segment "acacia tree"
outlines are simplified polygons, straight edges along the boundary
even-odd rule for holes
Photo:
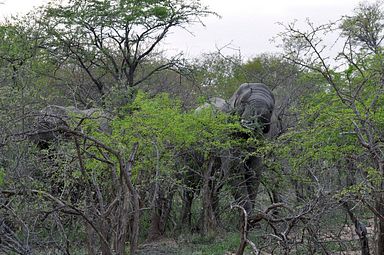
[[[181,54],[164,61],[159,61],[154,65],[148,65],[137,76],[138,70],[148,59],[155,59],[161,43],[172,30],[177,27],[186,29],[186,26],[195,23],[203,24],[201,18],[215,13],[210,11],[197,0],[192,1],[176,0],[109,0],[105,1],[89,0],[73,0],[66,4],[61,4],[57,1],[42,8],[40,22],[46,34],[46,47],[59,64],[82,70],[91,81],[99,96],[104,96],[113,90],[118,92],[113,95],[117,96],[121,92],[125,94],[152,75],[159,71],[177,66]]]
[[[366,176],[370,176],[374,173],[375,178],[367,178],[366,182],[370,191],[370,200],[360,199],[373,214],[377,222],[375,234],[376,254],[384,254],[384,170],[383,137],[382,128],[383,124],[382,105],[384,82],[384,61],[382,48],[384,16],[379,2],[372,4],[360,4],[355,10],[354,16],[344,17],[339,22],[317,26],[308,21],[308,30],[304,31],[300,29],[294,24],[285,25],[285,31],[280,35],[283,40],[286,58],[301,66],[320,74],[326,82],[324,90],[328,93],[333,93],[346,110],[347,114],[346,122],[350,124],[348,133],[352,135],[366,154],[369,161],[365,169]],[[333,61],[325,53],[327,48],[324,42],[324,35],[333,32],[338,32],[340,38],[338,43],[342,45],[341,51]]]

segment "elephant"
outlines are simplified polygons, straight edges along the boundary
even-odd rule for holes
[[[268,137],[271,130],[274,107],[275,107],[275,99],[273,93],[265,84],[259,83],[244,83],[239,86],[230,99],[228,103],[232,113],[237,115],[242,126],[255,132],[256,136]],[[233,194],[237,202],[250,214],[254,206],[263,170],[265,167],[260,157],[252,155],[247,156],[232,149],[230,158],[238,158],[234,162],[232,159],[222,160],[227,166],[232,177],[232,186],[235,187]],[[248,154],[252,154],[255,148],[247,148]]]
[[[228,102],[222,98],[216,97],[210,98],[207,103],[197,108],[194,112],[198,113],[205,109],[210,107],[213,111],[219,111],[230,114],[237,115],[242,126],[255,132],[255,136],[269,137],[268,133],[274,131],[271,128],[275,103],[274,95],[266,85],[259,83],[244,83],[238,88],[230,98]],[[216,169],[212,172],[217,175],[218,171],[223,178],[230,180],[230,184],[233,188],[233,195],[237,203],[245,208],[248,214],[251,212],[254,206],[264,166],[261,158],[253,155],[249,156],[254,150],[254,148],[248,148],[246,152],[233,148],[222,151],[219,156],[213,155],[214,166]],[[189,208],[193,197],[193,191],[186,190],[184,196],[184,200]],[[195,191],[198,184],[191,182],[193,173],[189,173],[188,182]],[[211,184],[212,192],[217,195],[218,189],[221,189],[217,185]],[[237,133],[232,136],[238,136],[247,138],[249,134]],[[194,163],[194,167],[198,167],[203,164],[201,160]],[[189,212],[186,209],[182,214],[186,216]],[[194,154],[192,161],[199,157]],[[183,221],[187,218],[183,216]],[[200,177],[196,176],[197,180]]]
[[[34,122],[34,132],[29,135],[29,139],[36,144],[39,148],[44,149],[48,148],[49,144],[58,139],[68,139],[69,137],[65,132],[60,129],[61,128],[79,127],[85,119],[95,119],[98,123],[100,131],[107,133],[111,133],[111,129],[109,125],[110,115],[96,108],[82,110],[72,106],[64,107],[66,106],[50,105],[38,112]]]
[[[111,128],[109,124],[111,118],[108,114],[101,110],[94,108],[82,110],[72,106],[49,105],[45,107],[37,113],[33,124],[33,131],[27,135],[29,140],[36,145],[38,156],[42,162],[48,163],[51,166],[43,171],[36,171],[35,178],[40,178],[45,181],[49,181],[48,185],[50,186],[52,194],[61,194],[65,190],[68,194],[72,202],[76,202],[84,192],[84,188],[81,183],[74,182],[70,187],[65,185],[65,181],[60,178],[52,178],[60,168],[60,164],[57,163],[58,155],[60,155],[56,147],[52,146],[58,142],[62,142],[77,141],[66,130],[74,130],[81,133],[84,133],[84,122],[90,119],[95,120],[97,124],[97,128],[102,132],[107,133],[111,133]],[[81,143],[76,142],[76,146]]]

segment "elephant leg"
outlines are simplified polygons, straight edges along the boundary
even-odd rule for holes
[[[221,187],[214,187],[212,190],[212,195],[211,193],[212,201],[212,209],[215,217],[218,223],[220,223],[219,203],[219,194]]]
[[[232,192],[235,199],[236,203],[244,208],[248,214],[251,212],[252,208],[252,204],[247,187],[247,182],[245,178],[244,171],[244,167],[242,163],[239,170],[240,171],[235,171],[232,176],[231,180]]]
[[[247,191],[250,201],[252,210],[254,207],[258,191],[259,185],[260,185],[263,168],[265,166],[263,166],[261,158],[257,157],[250,157],[245,163],[245,173],[244,173]]]
[[[191,230],[192,224],[192,207],[193,201],[196,193],[200,188],[201,183],[200,176],[198,176],[192,168],[187,168],[180,178],[183,180],[184,187],[181,194],[183,203],[182,205],[180,226],[181,228],[186,227]],[[194,166],[195,161],[190,159],[194,159],[194,155],[189,157],[186,161]]]

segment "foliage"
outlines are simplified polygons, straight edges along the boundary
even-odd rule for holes
[[[346,37],[350,37],[353,41],[353,43],[363,48],[375,51],[380,47],[381,42],[383,38],[383,34],[384,24],[383,22],[384,16],[380,8],[380,1],[379,2],[369,4],[365,3],[360,3],[358,7],[354,11],[354,15],[345,18],[340,26],[342,30],[342,35]]]
[[[231,120],[232,117],[221,113],[212,111],[212,109],[206,109],[198,114],[193,111],[187,112],[183,112],[180,101],[172,99],[166,94],[160,94],[150,99],[144,92],[139,92],[132,104],[126,106],[121,110],[130,114],[115,119],[111,124],[113,132],[111,136],[101,133],[93,133],[93,135],[110,146],[117,148],[127,153],[134,143],[138,143],[140,159],[136,167],[138,169],[153,169],[160,163],[162,171],[166,173],[173,165],[178,151],[186,150],[193,148],[197,151],[208,157],[210,153],[217,153],[221,150],[230,148],[234,146],[239,146],[240,141],[235,139],[228,139],[232,133],[238,132],[243,130],[239,123]],[[161,162],[156,161],[156,153],[160,153]]]
[[[240,239],[233,231],[241,220],[229,207],[235,192],[232,184],[250,158],[264,161],[259,165],[262,176],[249,176],[261,182],[254,209],[249,216],[249,235],[262,251],[287,254],[294,253],[313,254],[354,249],[362,235],[347,241],[352,227],[368,225],[373,217],[381,224],[384,212],[382,190],[384,179],[384,132],[384,57],[382,49],[384,16],[380,4],[360,4],[352,14],[335,23],[316,26],[309,21],[308,30],[302,31],[293,24],[287,25],[281,35],[285,51],[283,55],[263,54],[244,62],[240,55],[224,56],[221,51],[205,54],[179,69],[181,56],[169,58],[160,53],[163,39],[176,27],[184,28],[213,13],[198,1],[166,0],[116,0],[98,1],[73,0],[65,2],[55,1],[23,18],[0,24],[0,231],[1,235],[0,252],[38,253],[42,251],[61,253],[113,254],[117,250],[124,251],[129,240],[133,247],[138,238],[149,238],[156,227],[159,235],[176,238],[177,232],[185,235],[181,250],[187,254],[221,254],[235,250]],[[242,127],[237,118],[208,107],[198,112],[189,109],[200,103],[194,99],[215,96],[229,97],[242,82],[264,82],[273,90],[276,101],[272,132],[265,139]],[[29,135],[38,130],[33,119],[46,104],[73,105],[74,109],[100,107],[91,117],[69,112],[67,125],[51,131],[55,139],[42,148],[28,140]],[[337,32],[344,47],[331,62],[323,53],[324,33]],[[204,223],[210,216],[219,235],[206,231]],[[369,242],[372,232],[383,233],[379,223],[374,230],[367,227]],[[140,229],[133,224],[134,219],[140,219]]]
[[[384,230],[382,216],[384,212],[384,199],[381,193],[384,183],[382,126],[384,121],[382,113],[383,85],[383,65],[382,42],[383,14],[381,2],[370,4],[360,4],[354,11],[352,16],[343,18],[337,22],[316,26],[308,20],[308,30],[298,29],[295,23],[287,25],[281,35],[285,51],[285,57],[300,66],[323,77],[324,81],[320,99],[325,95],[330,95],[325,106],[326,113],[323,118],[321,112],[315,115],[304,129],[310,128],[314,131],[310,137],[304,136],[304,140],[300,143],[299,152],[303,146],[305,152],[309,151],[314,160],[310,159],[304,160],[310,164],[303,167],[309,172],[310,177],[318,186],[323,182],[319,180],[319,174],[325,174],[329,171],[336,170],[339,174],[339,183],[346,183],[339,188],[342,196],[346,195],[342,202],[345,209],[356,228],[356,232],[363,241],[360,248],[363,254],[369,254],[369,246],[366,233],[359,231],[359,226],[363,226],[353,211],[353,203],[361,201],[380,223],[375,228],[375,253],[384,255]],[[323,52],[327,47],[324,43],[324,34],[338,32],[343,46],[335,59],[336,67]],[[321,173],[316,166],[327,169],[327,172]],[[335,126],[329,129],[328,120]],[[311,142],[311,136],[318,138]],[[344,139],[338,139],[337,133]],[[335,192],[331,184],[329,188]],[[315,153],[317,148],[319,154]],[[333,146],[328,142],[333,142]]]
[[[271,88],[274,90],[281,87],[287,87],[297,79],[300,73],[298,67],[285,60],[279,55],[263,54],[249,60],[242,65],[237,67],[233,75],[242,83],[247,82],[255,82],[267,84]]]
[[[178,63],[179,56],[173,57],[152,67],[150,62],[156,58],[163,40],[175,27],[183,28],[188,25],[196,23],[202,23],[201,18],[215,13],[210,11],[197,0],[192,1],[174,0],[163,1],[157,0],[124,1],[110,0],[105,1],[87,0],[73,0],[63,5],[58,1],[52,3],[41,10],[42,14],[39,23],[45,34],[45,48],[50,52],[51,56],[56,58],[56,63],[61,66],[64,58],[66,65],[78,67],[77,75],[86,75],[96,95],[92,96],[99,102],[103,101],[104,106],[106,98],[112,90],[125,94],[125,101],[114,103],[120,106],[133,98],[132,88],[141,83],[157,72],[175,67]],[[138,75],[138,69],[148,62],[147,67],[140,70],[142,74]]]
[[[203,54],[200,58],[193,60],[191,64],[191,72],[192,74],[190,78],[194,80],[197,84],[204,95],[209,97],[214,96],[221,96],[226,98],[230,96],[236,90],[239,83],[240,82],[234,74],[237,69],[242,65],[242,59],[240,54],[227,55],[223,55],[220,50],[216,52]]]

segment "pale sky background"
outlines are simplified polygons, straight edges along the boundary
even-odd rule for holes
[[[166,41],[165,47],[171,51],[176,52],[183,51],[186,56],[193,57],[197,56],[203,53],[211,52],[228,44],[233,48],[238,49],[245,58],[250,58],[266,52],[272,53],[278,51],[274,43],[270,43],[270,39],[283,29],[276,22],[282,22],[286,23],[294,20],[303,21],[308,18],[316,24],[321,24],[329,21],[338,19],[343,15],[351,14],[354,8],[362,1],[356,0],[201,0],[202,3],[209,6],[211,10],[217,12],[223,18],[209,17],[204,19],[205,27],[199,26],[194,26],[189,29],[194,35],[182,30],[178,30],[169,35]],[[36,6],[48,2],[48,0],[0,0],[5,4],[0,5],[0,17],[2,18],[11,14],[24,13]],[[232,54],[238,52],[227,49],[225,53]],[[373,0],[366,0],[363,2],[376,2]]]

